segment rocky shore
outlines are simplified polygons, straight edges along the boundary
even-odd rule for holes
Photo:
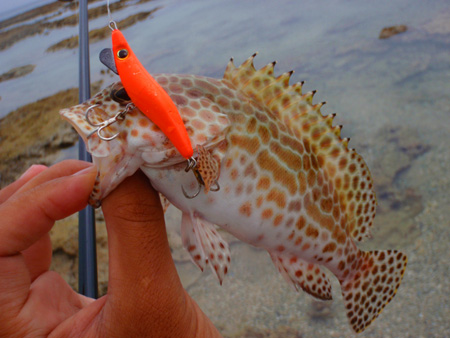
[[[1,177],[0,186],[3,187],[16,179],[31,165],[37,163],[51,165],[61,156],[61,151],[74,145],[78,140],[78,135],[70,126],[61,119],[58,112],[62,108],[76,104],[78,100],[78,88],[61,91],[54,95],[24,106],[12,112],[0,120],[0,173]],[[91,86],[94,92],[99,89],[101,83],[96,83]]]
[[[32,36],[41,34],[50,30],[59,29],[68,26],[77,26],[79,21],[78,14],[73,14],[58,20],[52,20],[56,16],[68,12],[72,12],[76,10],[77,6],[75,2],[64,2],[56,1],[49,4],[41,6],[6,20],[0,21],[0,51],[9,48],[18,42]],[[139,13],[121,21],[121,27],[124,28],[132,25],[138,21],[146,18],[160,8],[157,8],[151,11]],[[106,4],[95,7],[91,7],[88,11],[89,20],[93,20],[99,17],[107,15],[107,9]],[[134,1],[126,0],[115,2],[110,4],[111,13],[117,11],[134,4]],[[57,48],[51,50],[56,50],[59,48],[77,48],[70,39],[65,39],[57,44]],[[103,33],[96,32],[94,35],[97,39],[105,38],[110,31],[108,27],[104,27],[105,29],[97,30]],[[152,0],[140,0],[139,3],[147,2]],[[101,0],[88,1],[92,4]]]

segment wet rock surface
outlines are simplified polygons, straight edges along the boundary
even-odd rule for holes
[[[133,25],[139,21],[144,20],[159,9],[161,8],[159,7],[151,11],[144,12],[133,15],[121,21],[117,22],[117,26],[124,29]],[[50,46],[47,50],[47,52],[53,52],[64,48],[71,49],[78,47],[78,36],[74,36],[63,40],[55,44]],[[97,29],[89,31],[89,36],[90,44],[110,37],[111,33],[111,29],[108,27],[104,27]]]
[[[395,35],[406,32],[408,28],[406,25],[395,25],[397,26],[392,26],[383,28],[380,33],[379,35],[379,39],[387,39]]]
[[[35,65],[24,65],[26,66],[22,66],[13,68],[6,72],[2,74],[0,74],[0,82],[6,81],[12,79],[27,75],[33,71],[35,67]]]
[[[78,90],[77,88],[62,91],[54,95],[24,106],[12,112],[0,120],[0,147],[1,151],[0,158],[0,187],[3,187],[16,179],[32,164],[38,164],[50,165],[56,161],[60,155],[60,151],[74,145],[78,140],[78,135],[69,124],[62,120],[58,113],[60,109],[76,104],[78,100]],[[100,83],[92,84],[92,92],[98,91]]]
[[[2,30],[13,25],[25,22],[36,18],[42,16],[58,12],[59,10],[67,5],[60,1],[56,1],[49,4],[43,5],[20,14],[14,16],[10,18],[0,21],[0,29]]]
[[[378,131],[374,136],[374,140],[369,146],[374,158],[373,163],[370,168],[373,177],[378,204],[376,217],[372,232],[373,238],[366,244],[372,248],[387,247],[392,247],[407,242],[411,242],[421,234],[413,218],[423,210],[423,203],[419,192],[411,188],[404,189],[397,184],[404,174],[413,164],[415,159],[427,152],[431,148],[422,141],[418,131],[414,128],[403,126],[387,126]]]
[[[50,22],[54,15],[59,15],[70,10],[74,11],[76,7],[75,3],[66,3],[55,1],[53,3],[38,7],[25,13],[16,16],[0,22],[0,51],[9,48],[18,42],[28,37],[44,33],[46,30],[63,27],[65,25],[76,25],[78,22],[74,15],[72,19],[67,18],[57,21]],[[33,23],[27,22],[29,20],[37,20]],[[15,25],[19,23],[24,23],[20,25]]]
[[[0,51],[9,48],[18,42],[29,37],[47,32],[51,30],[69,26],[77,26],[79,21],[78,13],[59,19],[57,17],[76,11],[77,7],[76,2],[66,2],[57,1],[36,8],[24,13],[0,22]],[[121,21],[121,28],[129,27],[138,21],[144,19],[154,12],[158,8],[152,11],[139,13]],[[106,4],[88,9],[88,15],[89,21],[99,17],[107,15],[107,8]],[[130,5],[134,5],[134,1],[128,0],[122,0],[110,4],[111,14]],[[55,45],[52,50],[63,48],[74,48],[78,46],[74,41],[78,37],[74,37],[70,39],[66,39]],[[109,26],[105,28],[91,31],[90,35],[98,41],[106,37],[110,31]],[[152,0],[140,0],[141,4]],[[91,4],[100,0],[88,2]],[[34,19],[34,22],[26,22]],[[24,24],[16,25],[20,23]]]

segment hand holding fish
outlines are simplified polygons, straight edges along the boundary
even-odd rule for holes
[[[159,197],[139,172],[128,179],[104,200],[103,205],[109,240],[109,286],[107,295],[97,300],[85,297],[77,293],[55,272],[49,270],[52,252],[49,232],[56,220],[63,218],[85,207],[96,177],[96,169],[81,161],[65,161],[48,168],[41,166],[33,166],[18,180],[0,191],[0,337],[22,337],[31,335],[35,337],[85,337],[112,336],[119,337],[158,336],[165,335],[181,337],[215,337],[220,335],[209,320],[182,287],[170,254]]]

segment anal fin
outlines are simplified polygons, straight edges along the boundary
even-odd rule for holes
[[[278,270],[289,284],[293,285],[295,289],[302,288],[305,292],[318,299],[323,300],[332,300],[331,284],[330,281],[319,265],[315,264],[309,263],[295,256],[289,257],[284,256],[274,253],[270,253],[272,259]]]
[[[203,271],[206,265],[210,265],[211,269],[218,279],[221,284],[224,277],[227,273],[229,269],[230,259],[230,254],[228,244],[220,235],[215,228],[215,225],[204,220],[194,215],[184,212],[182,218],[181,232],[183,245],[189,253],[194,263]]]

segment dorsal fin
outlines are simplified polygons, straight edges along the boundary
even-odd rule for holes
[[[349,234],[358,241],[370,236],[370,229],[375,215],[376,201],[371,175],[363,159],[353,149],[348,150],[348,138],[341,139],[340,133],[342,126],[332,126],[334,115],[323,116],[320,110],[324,103],[312,104],[316,90],[302,94],[303,81],[289,86],[289,79],[293,72],[287,72],[275,78],[273,74],[276,62],[272,62],[256,71],[252,61],[257,54],[256,52],[240,66],[236,67],[231,59],[224,73],[224,79],[230,82],[237,89],[263,107],[275,118],[293,131],[297,138],[309,143],[311,152],[315,154],[321,167],[332,183],[340,202],[341,210],[347,217],[347,229]]]

